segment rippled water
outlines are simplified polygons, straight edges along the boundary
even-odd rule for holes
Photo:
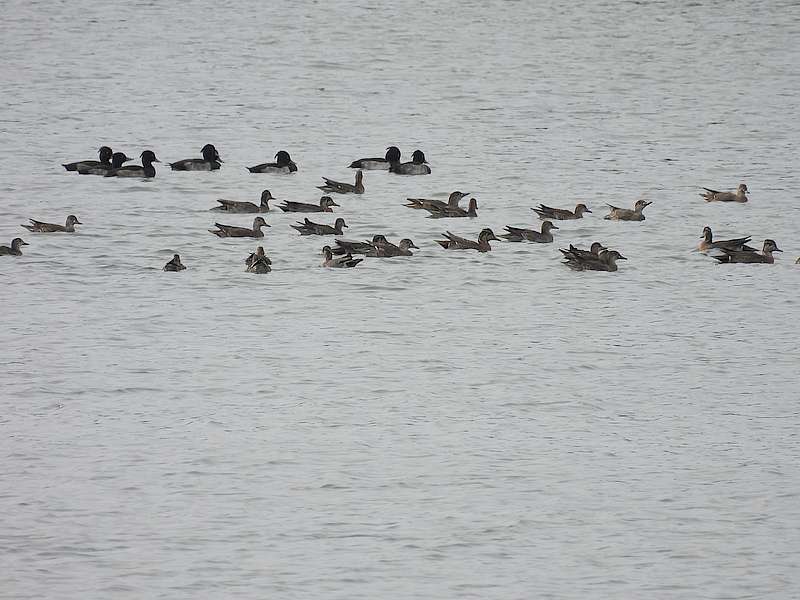
[[[73,212],[85,223],[75,235],[26,235],[25,256],[0,262],[5,367],[0,372],[3,473],[0,505],[0,598],[792,598],[800,595],[800,482],[798,430],[798,218],[797,106],[800,9],[796,3],[605,3],[588,6],[513,2],[392,3],[386,6],[337,1],[328,3],[186,3],[6,2],[0,28],[3,85],[0,243],[7,244],[29,217],[58,223]],[[217,239],[204,231],[216,221],[247,225],[253,217],[207,213],[217,197],[256,201],[266,187],[279,199],[316,201],[321,176],[350,180],[349,161],[381,153],[388,144],[425,151],[434,173],[424,178],[366,172],[364,196],[340,199],[350,238],[410,236],[421,248],[412,259],[368,260],[352,271],[320,269],[321,238],[301,238],[288,226],[296,216],[270,212],[264,243],[275,271],[264,277],[242,272],[255,242]],[[165,162],[193,156],[210,141],[226,161],[219,173],[172,173],[161,164],[154,181],[82,177],[62,170],[60,163],[89,157],[104,142],[133,156],[149,147]],[[582,221],[561,223],[553,245],[495,243],[490,254],[446,252],[433,242],[444,229],[474,237],[483,226],[534,225],[534,203],[572,206],[582,199],[595,211]],[[693,250],[705,224],[721,236],[773,237],[785,251],[773,265],[720,265]],[[560,264],[556,247],[601,240],[627,255],[618,273],[573,273]],[[405,196],[445,197],[453,189],[471,190],[479,202],[478,219],[431,220],[402,206]],[[288,149],[301,168],[292,176],[250,175],[243,167],[270,159],[278,149]],[[640,196],[653,201],[642,224],[603,221],[604,202],[628,207]],[[752,192],[747,205],[705,204],[698,186],[730,189],[744,180]],[[159,271],[177,251],[190,269],[178,275]]]

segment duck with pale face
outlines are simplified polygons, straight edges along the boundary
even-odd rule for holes
[[[633,210],[629,209],[621,208],[608,204],[610,210],[609,214],[603,218],[607,220],[628,221],[644,221],[645,217],[642,211],[653,202],[651,202],[641,199],[636,201]]]

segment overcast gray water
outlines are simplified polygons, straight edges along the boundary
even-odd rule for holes
[[[800,595],[799,283],[798,122],[800,7],[796,2],[609,2],[575,6],[554,2],[245,2],[31,2],[1,1],[0,245],[19,235],[29,242],[23,257],[0,257],[3,365],[0,371],[0,598],[295,598],[299,599],[796,598]],[[243,261],[257,242],[217,239],[206,231],[215,221],[246,226],[253,216],[208,213],[218,197],[256,201],[264,188],[279,199],[317,201],[322,176],[351,181],[350,160],[383,153],[389,144],[425,151],[434,173],[421,178],[366,171],[364,196],[336,197],[345,218],[350,239],[411,237],[421,249],[411,259],[367,260],[352,271],[320,268],[322,237],[302,238],[288,226],[298,215],[270,212],[264,244],[275,271],[261,276],[244,273]],[[92,157],[102,143],[135,156],[150,148],[165,162],[195,156],[210,141],[226,161],[218,173],[178,173],[161,164],[153,181],[78,176],[59,164]],[[475,238],[482,227],[539,226],[530,208],[539,202],[571,208],[580,200],[595,211],[580,221],[559,223],[555,245],[494,243],[492,253],[448,252],[433,242],[445,230]],[[769,236],[784,250],[773,265],[721,265],[694,250],[706,224],[721,238],[751,235],[756,246]],[[560,263],[557,247],[602,241],[626,255],[617,273],[572,272]],[[474,192],[478,218],[434,220],[402,206],[405,197],[444,197],[454,189]],[[280,149],[288,150],[301,169],[291,176],[249,174],[244,167],[269,160]],[[31,234],[18,226],[29,218],[61,223],[72,212],[84,223],[75,234]],[[638,197],[652,201],[643,223],[604,221],[605,205],[631,206]],[[730,190],[742,181],[751,189],[748,204],[704,203],[699,186]],[[189,268],[180,274],[159,270],[175,251]]]

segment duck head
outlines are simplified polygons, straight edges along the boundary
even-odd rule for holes
[[[19,247],[23,245],[30,245],[20,238],[14,238],[11,243],[11,246],[14,251],[19,250]]]
[[[99,158],[101,162],[106,163],[110,162],[113,156],[113,152],[111,148],[107,146],[101,146],[98,151]]]
[[[68,227],[72,226],[76,224],[82,224],[75,215],[69,215],[66,220],[66,226]]]
[[[599,242],[593,242],[590,247],[590,251],[595,255],[599,255],[601,251],[608,249]]]
[[[217,150],[213,144],[207,144],[202,148],[201,153],[204,160],[208,162],[214,162],[214,161],[222,163],[222,161]]]
[[[265,189],[261,194],[260,203],[262,207],[269,208],[269,201],[274,199],[270,191]]]
[[[341,205],[336,204],[333,199],[329,196],[322,196],[320,199],[320,205],[323,209],[333,207],[335,206],[338,207]]]
[[[160,162],[156,157],[153,151],[146,150],[141,153],[140,157],[144,165],[150,164],[154,162]]]
[[[412,162],[415,164],[423,164],[427,162],[424,153],[420,150],[415,150],[412,155]]]
[[[326,260],[331,260],[333,255],[332,251],[330,246],[327,245],[322,248],[321,254],[323,254],[324,255]]]
[[[293,162],[288,152],[284,150],[279,150],[275,155],[276,162],[277,166],[281,167],[288,166]]]
[[[541,232],[547,234],[550,230],[555,229],[559,229],[558,227],[554,225],[551,221],[547,220],[542,223],[541,230]]]
[[[377,234],[373,236],[372,240],[372,244],[376,246],[383,244],[387,244],[388,242],[387,238],[383,235],[381,234]]]
[[[748,191],[747,185],[743,183],[740,183],[737,189],[738,192],[743,193],[747,193]]]
[[[585,204],[581,203],[577,204],[575,209],[574,214],[578,216],[582,215],[584,213],[592,213]]]
[[[395,146],[389,146],[385,155],[385,160],[390,163],[396,163],[400,162],[401,154],[400,150]]]
[[[637,200],[634,206],[634,210],[640,212],[645,208],[651,204],[652,204],[652,202],[641,199]]]
[[[493,232],[490,228],[485,228],[480,232],[479,237],[479,241],[489,241],[493,240],[500,241]]]
[[[400,239],[399,246],[400,248],[405,250],[413,248],[415,249],[419,249],[420,248],[416,246],[411,239],[405,238],[401,240]]]
[[[703,227],[703,233],[701,237],[705,242],[711,243],[713,239],[712,229],[708,226]]]
[[[334,228],[340,231],[344,228],[348,227],[345,222],[346,221],[342,218],[337,218],[334,224]]]
[[[779,249],[775,241],[771,239],[765,239],[763,246],[763,251],[766,255],[766,253],[777,252],[784,252],[780,249]]]
[[[112,168],[118,168],[122,166],[126,162],[132,160],[131,158],[126,156],[124,152],[114,152],[111,158],[111,162]]]
[[[270,227],[270,225],[266,223],[266,222],[263,217],[259,216],[254,219],[253,226],[252,230],[256,230],[261,227]]]

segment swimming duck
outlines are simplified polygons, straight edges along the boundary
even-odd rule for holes
[[[390,166],[400,162],[401,153],[399,149],[394,146],[388,147],[384,158],[363,158],[352,162],[348,167],[366,170],[386,170],[390,169]]]
[[[77,170],[80,175],[97,175],[104,176],[110,169],[117,169],[123,166],[124,163],[133,160],[121,152],[116,152],[112,154],[111,163],[103,163],[95,165],[88,165],[79,164]]]
[[[505,228],[508,233],[499,236],[511,242],[529,241],[539,243],[552,243],[555,237],[549,232],[553,229],[559,229],[550,221],[544,221],[541,226],[541,232],[535,230],[506,226]]]
[[[488,241],[495,240],[499,241],[490,228],[486,228],[481,231],[477,242],[460,237],[453,234],[448,231],[444,234],[447,240],[436,240],[437,243],[446,249],[473,249],[483,253],[492,250]]]
[[[698,246],[698,251],[705,251],[711,249],[717,249],[726,248],[732,250],[742,250],[754,252],[755,248],[745,245],[751,240],[751,236],[726,240],[713,241],[713,236],[711,228],[707,226],[703,230],[702,240]]]
[[[45,233],[52,232],[64,232],[73,233],[75,230],[73,225],[82,224],[75,215],[69,215],[66,219],[65,225],[54,224],[42,222],[33,219],[29,219],[32,225],[21,225],[25,228],[32,232],[41,232]]]
[[[237,201],[221,199],[216,200],[221,205],[210,209],[210,211],[246,214],[249,213],[265,213],[270,211],[269,201],[274,199],[269,190],[263,190],[261,194],[260,205],[245,201]]]
[[[579,249],[570,243],[569,250],[561,249],[558,250],[563,254],[565,258],[578,260],[583,259],[588,259],[593,260],[598,258],[601,251],[607,250],[608,249],[599,242],[593,242],[590,247],[590,250]]]
[[[355,175],[355,185],[352,184],[339,182],[323,177],[325,184],[317,187],[326,192],[344,194],[350,193],[363,194],[365,190],[363,183],[363,172],[359,169]]]
[[[757,252],[744,250],[733,250],[725,248],[718,248],[725,254],[721,255],[711,255],[721,263],[759,263],[774,264],[773,252],[783,252],[772,239],[765,239],[761,255]]]
[[[420,249],[413,242],[413,241],[407,238],[401,239],[397,246],[387,241],[385,237],[381,236],[383,238],[377,247],[374,256],[381,257],[414,256],[410,249]]]
[[[156,171],[151,163],[160,162],[152,151],[146,149],[140,156],[142,162],[142,166],[136,165],[129,165],[114,169],[108,170],[105,174],[106,177],[139,177],[150,178],[155,177]]]
[[[415,150],[412,156],[412,161],[403,163],[395,163],[390,166],[389,171],[392,173],[404,175],[422,175],[431,173],[431,168],[425,163],[427,162],[424,153],[420,150]]]
[[[247,167],[248,171],[252,173],[269,173],[282,174],[296,172],[297,170],[297,166],[292,160],[288,152],[281,150],[275,154],[276,162],[260,164],[252,167]]]
[[[181,271],[186,269],[186,266],[181,263],[180,255],[176,253],[170,261],[166,263],[162,270],[168,272],[176,272]]]
[[[746,196],[748,190],[746,184],[742,183],[737,188],[737,192],[722,192],[703,187],[705,192],[699,195],[702,197],[708,202],[716,201],[721,202],[733,202],[744,203],[748,201],[747,194]]]
[[[334,257],[332,253],[331,247],[326,245],[322,250],[324,257],[322,264],[323,267],[334,268],[352,268],[364,260],[363,258],[353,258],[351,254],[345,254],[344,256]]]
[[[357,242],[341,239],[335,240],[337,247],[332,250],[333,254],[339,255],[347,253],[356,254],[362,254],[372,257],[382,257],[413,256],[410,248],[419,249],[409,238],[401,239],[398,245],[393,244],[388,241],[385,236],[379,234],[372,237],[372,242]]]
[[[194,158],[190,159],[185,159],[172,163],[168,163],[173,170],[178,171],[211,171],[220,169],[222,161],[217,150],[213,144],[206,144],[201,151],[203,158],[199,159]]]
[[[107,146],[103,146],[98,149],[99,160],[93,160],[93,159],[69,163],[61,165],[68,171],[78,171],[80,167],[88,168],[93,166],[104,165],[110,165],[113,153],[112,149]]]
[[[270,227],[260,215],[254,219],[252,229],[244,227],[231,226],[218,223],[214,224],[219,229],[215,230],[209,229],[208,231],[220,237],[247,237],[260,238],[264,236],[261,227]]]
[[[285,201],[279,208],[284,212],[333,212],[332,207],[339,207],[340,205],[336,204],[330,196],[322,196],[320,199],[319,204],[314,204],[298,202]]]
[[[618,270],[616,263],[617,260],[628,260],[616,250],[605,250],[600,252],[599,256],[595,258],[572,256],[567,256],[564,263],[572,269],[580,271],[586,270],[590,270],[614,272]]]
[[[646,207],[653,203],[641,199],[636,201],[633,210],[629,209],[619,208],[609,204],[610,213],[603,218],[609,220],[636,221],[644,221],[645,217],[642,211]]]
[[[256,252],[250,254],[245,261],[246,265],[246,272],[263,274],[271,272],[271,260],[266,256],[263,246],[257,247]]]
[[[568,220],[581,219],[584,213],[591,213],[592,211],[587,208],[585,204],[581,203],[576,205],[574,212],[566,209],[554,208],[541,204],[536,208],[530,209],[536,212],[541,220]]]
[[[11,243],[11,247],[5,246],[0,246],[0,255],[4,255],[21,256],[22,253],[19,246],[26,245],[30,245],[19,238],[14,238]]]
[[[384,236],[379,234],[372,237],[372,241],[357,241],[342,239],[335,239],[336,247],[331,250],[334,255],[353,254],[361,254],[369,256],[377,256],[377,250],[379,245],[385,241],[388,242]]]
[[[342,235],[343,233],[342,228],[348,227],[343,218],[337,218],[333,226],[315,223],[306,218],[302,223],[298,221],[298,225],[289,225],[304,236],[309,235]]]
[[[453,207],[449,206],[424,208],[430,212],[429,218],[446,218],[467,217],[472,218],[477,217],[477,202],[475,198],[471,198],[467,210],[465,210],[457,206]]]
[[[468,195],[471,192],[463,193],[459,191],[455,191],[450,194],[447,202],[441,200],[418,198],[406,198],[407,204],[403,205],[413,209],[424,209],[428,210],[438,208],[458,208],[460,200]]]

